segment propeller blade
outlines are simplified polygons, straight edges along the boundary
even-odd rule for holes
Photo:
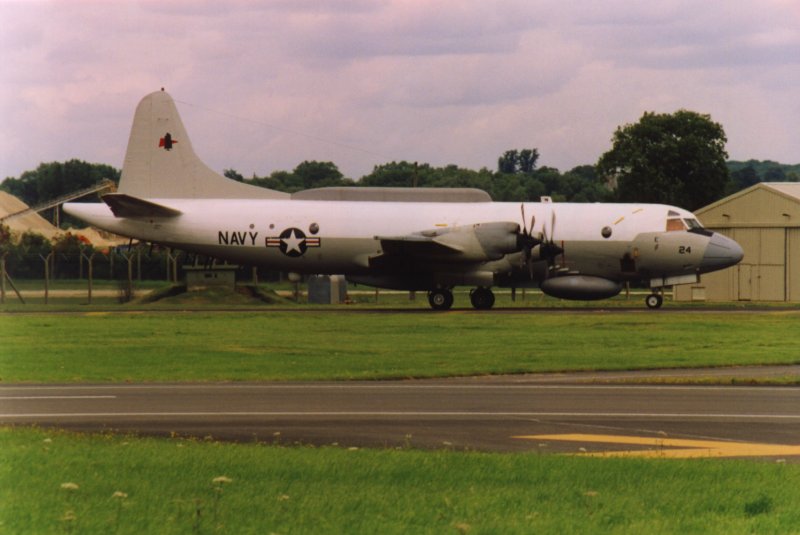
[[[528,234],[527,228],[525,227],[526,221],[524,205],[524,203],[522,203],[520,207],[521,209],[521,216],[523,224],[523,234]]]
[[[531,218],[531,223],[529,228],[527,222],[524,203],[521,203],[520,207],[522,222],[521,232],[517,235],[517,241],[520,252],[520,268],[525,270],[526,266],[531,279],[533,278],[533,268],[532,249],[541,243],[541,240],[533,237],[533,233],[535,222],[535,213]]]

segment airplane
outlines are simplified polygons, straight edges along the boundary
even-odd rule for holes
[[[699,275],[738,264],[744,251],[734,240],[704,228],[690,211],[662,204],[561,203],[544,196],[540,202],[493,202],[487,193],[477,189],[336,187],[312,189],[290,194],[231,180],[210,169],[195,153],[172,98],[162,89],[144,97],[136,109],[118,190],[102,196],[102,203],[66,203],[63,210],[99,228],[121,235],[227,261],[299,274],[342,274],[352,283],[391,289],[427,292],[431,308],[445,311],[452,307],[454,286],[472,286],[469,299],[475,309],[490,309],[495,303],[492,287],[539,288],[547,295],[565,299],[592,300],[616,297],[627,283],[645,282],[652,290],[645,300],[647,308],[660,308],[664,287],[699,282]]]

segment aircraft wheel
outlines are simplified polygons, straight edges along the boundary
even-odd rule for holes
[[[663,303],[663,299],[661,295],[655,294],[651,294],[645,298],[645,302],[647,307],[651,309],[657,309],[661,307]]]
[[[475,309],[484,310],[491,309],[495,302],[495,297],[490,288],[478,287],[470,292],[470,299],[472,304]]]
[[[433,290],[428,293],[428,298],[431,308],[435,310],[448,310],[452,307],[453,301],[453,296],[451,291],[446,289],[436,289],[438,290]]]

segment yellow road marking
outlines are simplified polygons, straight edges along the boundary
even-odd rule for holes
[[[512,437],[519,439],[540,441],[545,440],[588,443],[593,444],[614,444],[640,446],[647,448],[615,451],[583,452],[573,455],[596,457],[633,457],[682,459],[710,457],[760,457],[800,455],[800,445],[788,445],[700,440],[674,439],[663,437],[643,437],[608,435],[570,434],[555,434],[551,435],[528,435]]]

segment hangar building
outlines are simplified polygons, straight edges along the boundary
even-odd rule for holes
[[[741,245],[744,251],[744,258],[738,265],[721,271],[703,275],[699,284],[675,287],[675,299],[681,301],[697,300],[720,301],[789,301],[800,302],[800,182],[788,183],[759,183],[694,212],[704,226],[734,239]]]

